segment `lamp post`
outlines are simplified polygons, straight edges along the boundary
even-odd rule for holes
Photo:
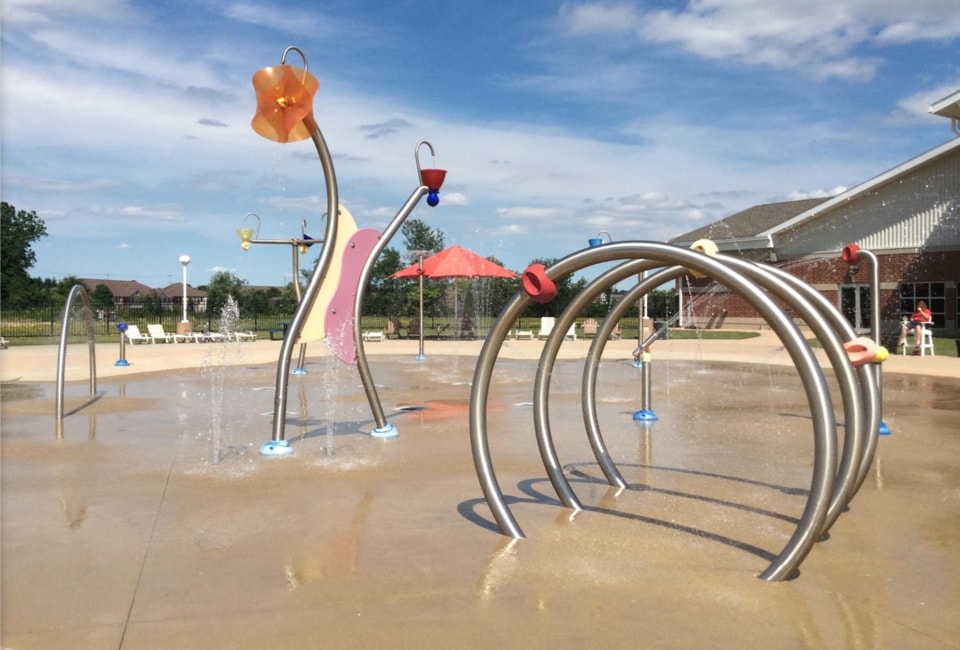
[[[189,256],[184,254],[179,257],[179,261],[183,268],[182,277],[183,296],[182,305],[182,322],[184,323],[188,322],[187,317],[187,267],[192,259]]]

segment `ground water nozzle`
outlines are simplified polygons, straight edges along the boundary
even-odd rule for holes
[[[288,440],[272,440],[264,443],[260,449],[260,454],[263,456],[286,456],[291,454],[293,450],[289,445]]]
[[[555,283],[550,279],[546,273],[546,267],[542,264],[537,263],[529,265],[522,275],[522,285],[524,290],[533,301],[542,304],[552,301],[557,295],[557,288]]]

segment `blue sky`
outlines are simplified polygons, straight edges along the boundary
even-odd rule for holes
[[[459,243],[520,271],[534,258],[562,257],[605,229],[616,239],[664,240],[756,204],[829,195],[867,180],[952,138],[948,120],[928,114],[929,105],[960,88],[960,16],[954,0],[643,0],[615,2],[352,0],[266,2],[219,0],[3,0],[2,22],[2,199],[43,217],[50,235],[39,243],[33,276],[133,279],[158,287],[181,280],[180,254],[190,254],[189,283],[205,284],[213,271],[228,270],[255,285],[280,285],[290,280],[290,251],[276,246],[241,250],[235,231],[248,211],[261,215],[261,238],[292,238],[305,218],[310,232],[321,232],[326,203],[320,166],[310,141],[281,145],[260,138],[248,127],[256,107],[250,79],[258,68],[277,64],[285,47],[299,46],[320,82],[314,112],[333,155],[341,200],[362,227],[384,228],[417,184],[414,147],[422,139],[434,144],[436,159],[421,148],[421,164],[449,169],[439,208],[420,205],[412,216],[444,231],[447,244]]]

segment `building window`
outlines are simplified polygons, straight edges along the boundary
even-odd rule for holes
[[[945,294],[946,282],[925,282],[923,283],[900,283],[899,288],[900,317],[908,318],[916,309],[917,303],[922,300],[926,302],[932,314],[934,328],[943,328],[945,324],[945,315],[946,305]]]

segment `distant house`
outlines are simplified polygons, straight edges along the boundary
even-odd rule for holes
[[[193,287],[187,284],[186,289],[187,304],[188,310],[194,313],[205,313],[207,309],[207,292]],[[182,283],[174,283],[157,290],[161,295],[170,302],[174,302],[182,307],[184,292],[184,288]]]
[[[95,279],[83,278],[81,280],[88,290],[92,292],[100,285],[107,286],[114,298],[114,305],[118,307],[129,307],[139,303],[152,294],[157,293],[157,290],[134,280]]]
[[[179,282],[160,289],[153,288],[134,280],[123,280],[82,278],[81,280],[91,293],[95,291],[97,286],[102,285],[106,286],[114,297],[114,306],[132,309],[141,308],[150,297],[156,297],[168,304],[175,304],[182,307],[183,285]],[[207,298],[206,292],[187,285],[188,309],[195,313],[206,312]]]
[[[895,330],[902,316],[913,311],[918,300],[926,300],[933,314],[936,335],[957,337],[960,318],[957,289],[960,282],[960,91],[931,106],[932,113],[950,118],[956,138],[832,198],[758,205],[672,239],[670,243],[686,246],[703,237],[714,241],[722,252],[777,265],[812,285],[834,303],[858,331],[867,331],[871,325],[867,270],[842,262],[841,249],[852,242],[877,255],[880,274],[881,326],[885,333]],[[745,302],[731,292],[691,279],[677,283],[681,301],[681,325],[692,326],[723,321],[725,326],[757,326],[761,319]]]

